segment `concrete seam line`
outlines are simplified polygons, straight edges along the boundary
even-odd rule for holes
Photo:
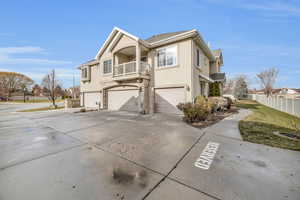
[[[205,134],[207,132],[203,132],[203,133],[192,145],[184,154],[175,164],[167,174],[168,175],[166,175],[151,189],[149,191],[142,199],[143,200],[145,200],[159,185],[174,171],[178,165],[187,155],[202,138]]]
[[[4,170],[8,168],[16,166],[22,164],[36,160],[49,156],[56,154],[61,153],[65,151],[71,150],[71,149],[83,146],[87,144],[88,143],[82,143],[84,144],[79,144],[71,147],[60,150],[56,152],[53,152],[46,154],[33,158],[32,158],[28,160],[22,161],[18,163],[13,164],[3,167],[0,168],[0,170]]]
[[[210,194],[196,188],[191,186],[179,181],[174,178],[169,177],[165,177],[168,179],[178,183],[179,184],[180,184],[191,189],[199,192],[202,193],[207,196],[211,197],[217,200],[223,200]]]
[[[69,134],[73,132],[82,130],[95,127],[106,123],[112,123],[109,121],[101,121],[101,123],[99,123],[89,126],[82,128],[72,130],[64,132],[61,133],[68,134]],[[60,132],[62,131],[56,130]],[[57,130],[54,128],[53,128],[53,129]]]
[[[125,160],[131,163],[140,167],[145,168],[145,169],[157,174],[162,175],[160,176],[164,176],[166,175],[162,173],[147,167],[136,162],[128,159],[124,157],[109,151],[107,151],[107,150],[100,147],[94,144],[88,144],[90,145],[96,148],[97,148],[97,149],[110,154],[117,157]]]
[[[71,138],[75,140],[84,144],[87,144],[88,142],[81,140],[71,135],[69,135],[64,132],[62,132],[54,128],[47,126],[42,126],[44,127],[52,129],[55,133],[59,133]]]

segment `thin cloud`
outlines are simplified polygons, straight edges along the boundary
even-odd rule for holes
[[[270,2],[266,3],[251,3],[241,4],[240,6],[247,9],[263,11],[269,11],[271,12],[278,13],[277,16],[300,16],[300,6],[290,4],[286,2],[285,3],[279,2]]]
[[[0,64],[6,65],[21,64],[30,64],[49,65],[65,65],[73,63],[69,61],[56,60],[41,58],[34,58],[24,57],[20,58],[13,56],[16,54],[38,54],[43,53],[46,51],[44,49],[40,47],[29,46],[26,46],[22,47],[4,47],[0,48]]]
[[[31,53],[35,53],[42,52],[43,50],[43,49],[39,47],[25,46],[23,47],[5,47],[0,48],[0,54],[18,54]]]
[[[7,57],[5,58],[0,60],[0,64],[5,64],[9,65],[16,64],[31,64],[48,65],[61,65],[72,64],[72,62],[70,61],[53,60],[47,59],[29,58],[19,58]]]
[[[257,11],[264,15],[268,15],[271,17],[277,17],[296,16],[300,16],[300,6],[299,2],[293,1],[282,1],[278,0],[270,1],[262,0],[258,1],[238,0],[203,0],[209,3],[220,4],[225,6],[229,6],[244,9],[250,10]]]

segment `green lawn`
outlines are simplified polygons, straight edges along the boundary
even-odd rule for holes
[[[296,117],[280,111],[267,107],[254,101],[242,100],[237,103],[236,106],[249,109],[253,111],[253,113],[244,119],[240,121],[239,126],[243,139],[250,142],[268,145],[270,146],[300,151],[300,142],[277,136],[273,134],[273,132],[290,133],[300,135],[300,118]]]
[[[57,108],[45,107],[40,108],[28,109],[17,111],[20,112],[31,112],[42,111],[53,110],[62,109],[65,107],[63,106],[58,106]]]

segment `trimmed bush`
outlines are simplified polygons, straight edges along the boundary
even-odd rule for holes
[[[220,83],[214,82],[215,83],[210,83],[209,86],[209,96],[215,97],[219,97],[221,95],[220,90]]]
[[[207,99],[203,96],[199,95],[201,96],[197,96],[194,101],[195,104],[200,104],[201,105],[207,103]]]
[[[198,102],[194,104],[192,103],[184,103],[186,104],[181,103],[177,105],[177,108],[184,112],[184,116],[183,120],[189,123],[197,122],[206,120],[211,111],[210,105],[209,104],[205,98],[200,98],[197,97],[195,101],[196,102]]]
[[[178,109],[182,111],[183,111],[183,108],[185,104],[183,103],[179,103],[177,106]]]
[[[184,120],[190,123],[202,121],[206,120],[209,114],[209,110],[207,106],[208,105],[202,105],[196,104],[188,103],[183,107],[184,119]]]
[[[233,103],[232,99],[229,97],[224,97],[227,101],[227,103],[226,108],[229,109],[231,108],[231,106]]]
[[[222,97],[209,97],[208,99],[210,100],[208,100],[210,103],[211,101],[214,106],[214,112],[217,111],[221,111],[227,109],[228,101],[226,98]]]
[[[217,102],[213,100],[210,98],[208,98],[208,104],[210,109],[210,113],[213,113],[217,111],[218,110],[218,106]]]

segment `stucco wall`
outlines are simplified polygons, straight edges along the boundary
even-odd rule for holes
[[[220,72],[220,61],[217,60],[216,62],[212,64],[210,70],[210,74],[211,74],[215,73]]]
[[[112,51],[115,52],[126,47],[133,46],[134,46],[138,43],[136,41],[125,35],[123,35],[119,41],[118,41],[116,45],[113,49]]]
[[[177,43],[159,47],[154,49],[149,52],[148,56],[148,60],[151,65],[153,69],[153,74],[151,78],[153,78],[152,87],[165,87],[182,86],[186,86],[191,89],[191,40],[185,40]],[[157,68],[157,55],[156,51],[160,48],[169,46],[173,46],[177,46],[177,65],[170,67],[163,67]],[[186,100],[189,101],[191,100],[191,94],[190,90],[186,92]]]
[[[94,66],[90,66],[90,81],[81,82],[81,86],[80,88],[81,92],[92,91],[99,91],[100,87],[99,77],[100,75],[99,69],[99,65],[92,65]]]
[[[197,96],[201,95],[200,81],[199,77],[201,74],[206,76],[209,77],[210,69],[209,64],[209,60],[207,57],[198,45],[193,40],[192,45],[192,88],[191,93],[192,99],[196,97]],[[200,51],[200,66],[197,66],[197,49],[201,50]],[[206,84],[205,92],[206,94],[204,95],[208,95],[208,84]]]
[[[99,64],[91,66],[91,77],[90,81],[86,82],[81,82],[81,90],[82,92],[91,91],[98,91],[107,86],[116,84],[117,83],[112,80],[112,74],[103,74],[103,62],[106,60],[113,59],[113,53],[125,47],[131,46],[135,46],[136,45],[136,41],[124,35],[123,35],[118,42],[114,47],[111,52],[109,47],[106,49],[102,55],[99,60]],[[123,60],[124,62],[125,57],[120,58],[122,63]]]
[[[177,45],[177,65],[172,67],[158,68],[157,65],[157,49],[162,48],[163,46],[153,49],[148,52],[148,62],[152,68],[150,87],[155,88],[159,87],[163,87],[184,86],[186,89],[186,96],[185,98],[187,102],[191,102],[193,98],[199,95],[201,91],[200,88],[199,77],[200,73],[208,77],[210,72],[208,59],[203,52],[199,46],[191,39],[189,39],[171,44],[165,45],[168,46]],[[123,35],[110,52],[110,47],[108,47],[100,58],[98,65],[91,66],[91,81],[86,83],[81,82],[81,92],[92,91],[98,91],[102,90],[102,88],[117,84],[117,82],[112,81],[112,74],[103,74],[103,61],[110,59],[113,59],[113,53],[125,47],[131,46],[135,46],[137,42],[127,36]],[[200,49],[201,59],[201,63],[199,69],[196,66],[197,62],[196,49],[198,48]],[[125,57],[120,57],[120,61],[126,61]]]

